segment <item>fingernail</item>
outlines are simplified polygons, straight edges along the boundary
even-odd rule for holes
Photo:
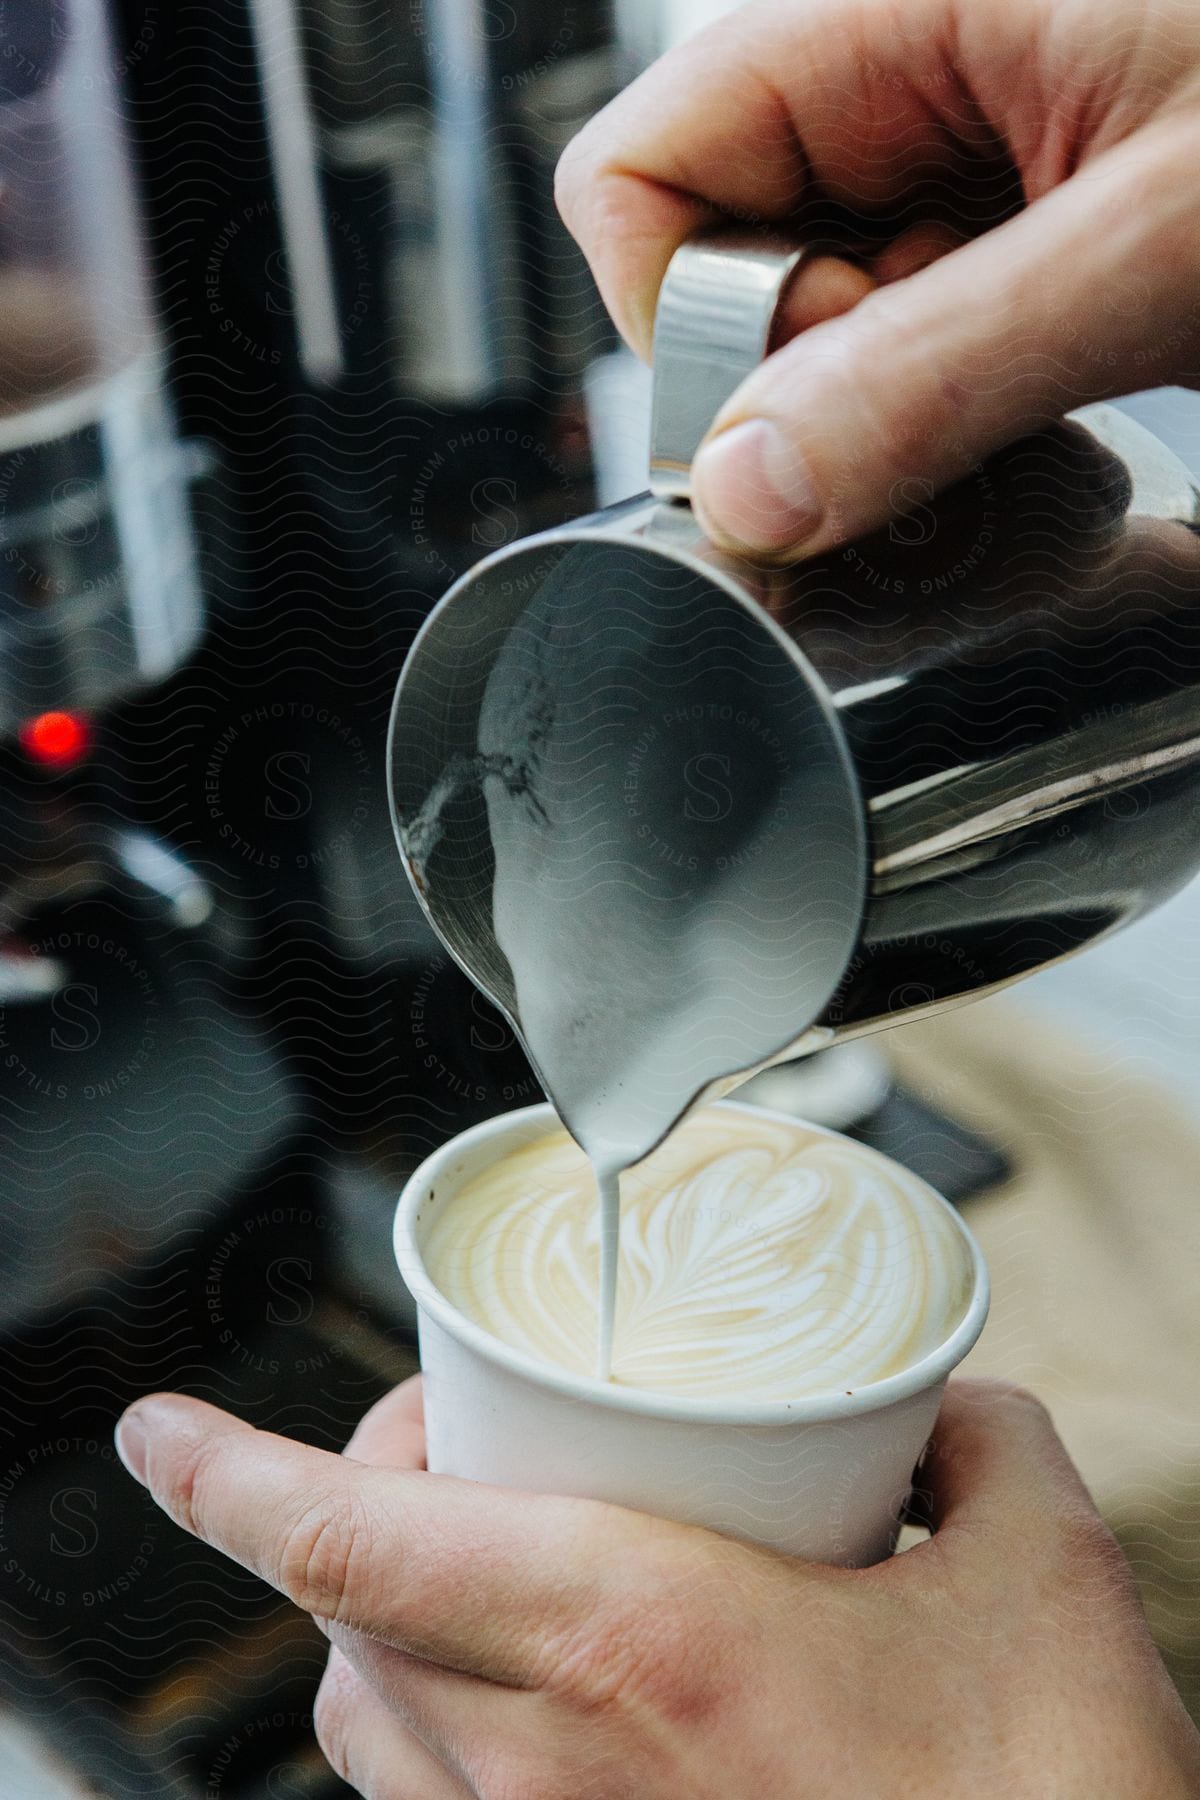
[[[131,1408],[119,1419],[115,1433],[115,1445],[121,1461],[130,1474],[145,1486],[147,1443],[145,1427],[136,1409]]]
[[[725,430],[701,449],[693,467],[693,501],[706,529],[721,539],[732,540],[752,551],[774,552],[802,544],[821,524],[822,509],[808,466],[775,425],[765,419],[751,419]]]

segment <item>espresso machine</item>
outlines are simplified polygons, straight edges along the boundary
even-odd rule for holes
[[[386,808],[383,743],[394,675],[418,626],[449,580],[506,538],[568,518],[594,498],[581,376],[613,334],[549,200],[558,149],[624,79],[605,0],[547,0],[519,11],[425,0],[222,0],[175,15],[146,0],[7,0],[0,12],[0,828],[0,1188],[4,1221],[0,1350],[7,1404],[0,1454],[0,1582],[5,1650],[0,1696],[103,1794],[171,1800],[341,1793],[313,1740],[311,1707],[326,1648],[309,1622],[176,1531],[127,1481],[110,1448],[113,1420],[137,1392],[181,1387],[273,1428],[337,1450],[374,1399],[415,1367],[414,1331],[385,1249],[402,1172],[467,1120],[537,1096],[514,1035],[444,955],[397,874]]]

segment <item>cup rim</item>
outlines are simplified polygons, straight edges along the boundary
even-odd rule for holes
[[[618,1386],[557,1368],[507,1344],[461,1313],[437,1288],[427,1270],[415,1233],[419,1210],[428,1192],[451,1172],[453,1163],[490,1139],[518,1134],[525,1143],[562,1126],[552,1104],[543,1103],[494,1116],[460,1133],[423,1160],[405,1184],[395,1211],[392,1245],[400,1273],[422,1313],[479,1358],[542,1389],[611,1410],[671,1421],[721,1425],[782,1425],[833,1421],[873,1412],[934,1388],[962,1361],[981,1334],[990,1306],[990,1280],[980,1246],[956,1209],[930,1185],[906,1170],[949,1215],[969,1256],[973,1278],[971,1296],[962,1318],[945,1340],[917,1362],[895,1374],[851,1390],[782,1400],[735,1402],[726,1395],[717,1400]],[[737,1100],[721,1100],[710,1104],[803,1129],[827,1138],[844,1139],[845,1135],[785,1113]],[[892,1160],[869,1146],[854,1144],[861,1155],[890,1164]]]

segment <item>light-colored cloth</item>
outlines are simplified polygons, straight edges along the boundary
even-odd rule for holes
[[[1027,1385],[1042,1398],[1133,1566],[1154,1635],[1193,1717],[1200,1721],[1200,1123],[1129,1068],[1119,1055],[1098,1055],[1007,995],[896,1030],[879,1039],[904,1081],[928,1100],[1005,1148],[1015,1167],[1009,1182],[965,1204],[963,1213],[984,1249],[994,1286],[991,1319],[963,1372],[1001,1375]]]

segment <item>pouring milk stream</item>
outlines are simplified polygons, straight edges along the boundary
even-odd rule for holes
[[[709,598],[687,571],[654,573],[587,544],[564,557],[512,632],[491,673],[480,714],[482,781],[495,864],[494,935],[512,970],[525,1043],[558,1111],[592,1162],[599,1192],[601,1225],[600,1378],[609,1376],[617,1283],[621,1173],[647,1155],[712,1082],[761,1059],[795,1023],[795,993],[813,946],[846,929],[822,882],[807,896],[795,860],[808,825],[818,845],[836,828],[835,801],[806,754],[808,697],[788,659],[733,604]]]

